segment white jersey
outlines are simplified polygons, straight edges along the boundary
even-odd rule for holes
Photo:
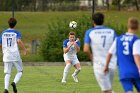
[[[76,48],[75,44],[71,46],[69,51],[66,53],[64,53],[64,58],[69,58],[69,59],[77,57],[77,52],[75,46]],[[67,48],[70,44],[70,43],[69,39],[66,39],[63,43],[63,48]],[[77,42],[77,43],[80,48],[80,41]]]
[[[108,51],[112,44],[116,36],[115,31],[112,29],[102,26],[97,26],[99,27],[92,28],[87,31],[85,35],[84,42],[85,44],[89,44],[90,45],[92,50],[93,56],[94,67],[101,67],[105,66],[106,62],[106,59]],[[116,68],[116,57],[113,57],[110,63],[110,66],[108,67],[112,68]]]
[[[1,35],[0,41],[2,41],[0,43],[2,44],[3,58],[3,62],[7,62],[18,61],[20,60],[20,56],[17,43],[17,40],[21,38],[21,37],[20,33],[13,29],[8,29],[4,31],[3,31]]]

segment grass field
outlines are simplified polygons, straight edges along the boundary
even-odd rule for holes
[[[18,93],[102,93],[96,81],[93,73],[92,68],[91,66],[84,66],[83,65],[82,70],[78,77],[79,79],[79,83],[75,83],[72,78],[71,75],[73,73],[74,69],[72,67],[70,70],[67,79],[67,84],[65,85],[60,84],[62,76],[64,66],[26,66],[25,68],[24,66],[24,71],[23,76],[21,80],[18,84],[17,86],[18,88]],[[123,90],[118,79],[117,70],[116,72],[113,85],[113,89],[115,92],[116,93],[123,93]],[[3,93],[3,89],[4,87],[3,82],[4,80],[3,67],[0,67],[0,93]],[[11,83],[16,73],[15,69],[13,69],[12,77],[11,78]],[[14,93],[12,92],[12,88],[10,85],[9,89],[9,93]]]
[[[46,33],[48,28],[47,27],[49,23],[57,21],[57,19],[61,19],[68,18],[72,20],[76,18],[78,18],[84,15],[92,16],[90,11],[76,11],[74,12],[15,12],[15,17],[18,21],[18,23],[16,27],[21,33],[23,37],[23,39],[26,43],[30,43],[31,41],[31,40],[35,39],[39,40],[43,38],[44,34],[45,33]],[[121,11],[122,12],[115,11],[103,11],[104,15],[105,13],[106,18],[105,22],[108,22],[112,24],[121,24],[126,25],[127,21],[128,18],[132,16],[136,16],[139,20],[140,18],[139,12],[133,12]],[[1,31],[7,28],[8,26],[7,22],[10,17],[11,17],[12,13],[10,12],[0,12],[0,31]]]

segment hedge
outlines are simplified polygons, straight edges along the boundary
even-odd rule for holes
[[[63,41],[68,38],[68,34],[71,30],[72,31],[76,32],[76,37],[80,38],[81,44],[81,49],[79,53],[78,52],[78,57],[80,61],[88,61],[88,60],[87,56],[83,52],[83,44],[85,31],[90,28],[91,28],[91,24],[92,22],[90,17],[85,15],[84,16],[77,18],[71,19],[67,18],[61,19],[56,20],[58,21],[52,22],[48,25],[48,30],[44,37],[44,38],[41,43],[40,49],[40,53],[43,57],[45,61],[56,62],[64,61],[63,58],[63,49],[62,44],[63,46]],[[125,26],[117,24],[113,25],[111,23],[107,22],[103,25],[113,28],[116,32],[118,36],[119,35],[123,33],[124,33],[124,30],[125,32],[127,28]],[[72,21],[72,20],[76,21],[78,25],[77,28],[73,30],[69,28],[69,25],[68,27],[70,21]]]

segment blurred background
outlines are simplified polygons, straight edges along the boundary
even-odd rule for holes
[[[127,31],[127,19],[132,16],[134,16],[140,19],[140,14],[139,10],[140,4],[140,0],[0,0],[0,30],[1,32],[6,29],[8,28],[8,26],[7,22],[10,17],[15,17],[18,21],[18,23],[15,29],[16,29],[21,32],[22,36],[22,39],[26,46],[28,50],[28,55],[26,56],[22,56],[24,62],[63,62],[63,40],[67,39],[68,33],[71,31],[75,31],[81,42],[81,50],[78,54],[80,61],[89,61],[85,55],[82,50],[83,48],[83,43],[84,35],[85,31],[91,27],[92,26],[92,22],[91,18],[93,13],[98,12],[103,12],[105,15],[105,21],[104,25],[112,28],[116,30],[117,35],[119,35]],[[73,30],[69,28],[69,22],[73,20],[76,21],[78,25],[76,29]],[[0,54],[0,61],[2,61],[2,54]]]
[[[18,86],[18,92],[21,93],[101,93],[101,91],[94,76],[92,67],[87,56],[83,52],[83,45],[84,35],[87,29],[92,28],[92,14],[98,12],[102,12],[105,16],[105,20],[104,25],[112,28],[116,31],[117,35],[127,32],[127,22],[128,18],[134,16],[140,21],[140,13],[139,9],[140,5],[140,0],[0,0],[0,32],[1,32],[8,28],[8,21],[10,17],[15,17],[18,21],[15,29],[21,32],[22,39],[29,53],[25,56],[23,55],[22,50],[20,51],[24,65],[24,74],[21,81]],[[81,44],[81,49],[79,53],[78,52],[78,57],[81,63],[82,67],[82,71],[78,76],[79,82],[78,84],[74,82],[71,76],[75,68],[71,68],[69,72],[66,85],[62,85],[61,82],[64,67],[63,52],[63,41],[68,38],[68,33],[71,31],[76,32],[76,37],[80,38]],[[113,89],[116,93],[123,93],[122,87],[119,81],[118,73],[116,69],[114,80]],[[0,48],[0,89],[0,93],[2,93],[4,88],[3,84],[4,82],[4,78],[2,57],[2,53]],[[69,29],[69,22],[73,20],[77,22],[77,28],[73,29]],[[16,72],[16,71],[14,68],[11,77],[11,83]],[[9,87],[9,92],[12,93],[12,87]],[[138,32],[137,35],[140,36],[140,32]]]

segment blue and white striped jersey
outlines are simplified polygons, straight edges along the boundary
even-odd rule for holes
[[[88,44],[92,47],[91,48],[93,54],[93,58],[94,66],[97,67],[103,67],[106,63],[106,58],[108,51],[112,44],[116,36],[116,34],[114,30],[110,28],[103,26],[98,26],[94,28],[92,28],[86,31],[84,39],[84,43],[87,44]],[[110,64],[110,68],[116,68],[116,59],[114,56],[111,61],[113,61]]]
[[[3,61],[5,62],[18,61],[20,58],[18,47],[17,42],[17,40],[21,38],[21,34],[15,30],[14,29],[10,29],[10,28],[6,30],[1,33],[0,40],[0,44],[2,45],[3,57]]]

